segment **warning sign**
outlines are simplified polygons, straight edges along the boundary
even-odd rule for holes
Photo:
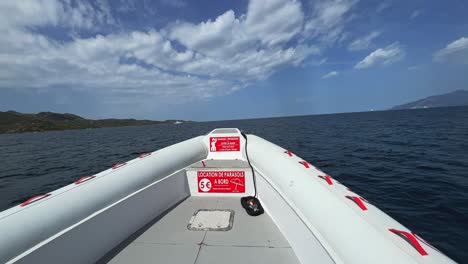
[[[238,137],[210,137],[210,152],[234,151],[240,151],[240,137],[236,136]]]
[[[221,193],[245,193],[245,171],[197,171],[198,185],[198,192]]]

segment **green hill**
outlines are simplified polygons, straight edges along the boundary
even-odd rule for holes
[[[132,126],[149,125],[165,123],[173,123],[178,120],[157,121],[149,120],[121,119],[100,119],[98,120],[86,119],[77,115],[66,113],[41,112],[36,114],[26,114],[13,111],[1,112],[0,110],[0,133],[11,133],[34,132],[57,130],[77,129],[110,127],[125,126]],[[186,121],[179,121],[180,122],[188,122]]]

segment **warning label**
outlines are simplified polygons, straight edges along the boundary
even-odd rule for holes
[[[197,171],[198,185],[198,192],[217,193],[245,193],[245,171]]]
[[[210,137],[210,152],[234,151],[240,151],[240,137],[236,136],[238,137]]]

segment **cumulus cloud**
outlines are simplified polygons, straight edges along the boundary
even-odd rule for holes
[[[351,42],[348,46],[348,50],[353,51],[365,50],[369,48],[372,44],[372,41],[378,37],[380,36],[381,32],[377,31],[374,31],[369,34],[360,38],[358,38]]]
[[[396,42],[384,48],[380,48],[374,51],[367,56],[362,60],[355,65],[354,69],[362,69],[367,68],[378,65],[388,65],[394,63],[403,59],[405,55],[404,51],[398,42]]]
[[[177,23],[171,27],[169,36],[173,39],[178,41],[189,48],[198,50],[204,53],[217,54],[221,51],[229,50],[240,51],[251,48],[257,43],[269,47],[284,43],[288,41],[300,32],[303,21],[303,14],[300,2],[296,1],[272,0],[254,0],[249,2],[247,14],[237,18],[231,9],[218,17],[213,21],[209,20],[198,24],[186,23]]]
[[[106,91],[110,93],[133,94],[132,98],[152,96],[177,98],[178,102],[184,99],[203,98],[226,94],[248,86],[254,82],[266,78],[283,67],[300,65],[309,57],[320,53],[320,48],[299,41],[305,21],[301,3],[295,0],[250,0],[246,14],[236,15],[231,9],[212,20],[207,20],[197,24],[179,21],[159,30],[122,32],[84,37],[75,34],[73,39],[65,41],[55,40],[35,29],[40,28],[68,27],[70,31],[78,29],[91,31],[96,27],[116,23],[105,0],[100,0],[91,4],[84,1],[26,0],[21,1],[1,1],[0,9],[0,88],[67,89],[82,89]]]
[[[196,52],[194,59],[181,66],[182,70],[196,74],[207,74],[229,79],[234,79],[245,81],[266,78],[278,68],[285,65],[297,65],[310,55],[318,54],[319,50],[317,47],[299,43],[291,46],[285,45],[300,33],[303,22],[303,15],[300,2],[279,0],[257,1],[249,2],[247,14],[237,17],[234,12],[230,10],[219,16],[214,20],[210,20],[196,24],[181,22],[176,23],[168,28],[168,35],[170,40],[179,42],[188,49]]]
[[[137,100],[145,105],[155,105],[159,102],[181,102],[228,94],[247,87],[257,81],[265,79],[285,67],[304,65],[319,65],[323,63],[322,51],[347,37],[347,28],[357,1],[351,0],[324,0],[314,1],[310,10],[306,10],[299,0],[250,0],[244,14],[228,10],[218,16],[198,22],[174,21],[159,28],[142,28],[138,30],[109,30],[109,25],[115,25],[118,18],[112,16],[136,10],[131,1],[122,1],[128,5],[109,7],[108,2],[103,0],[90,2],[79,0],[23,0],[19,1],[0,1],[0,89],[29,89],[38,90],[69,89],[95,91],[108,95],[101,101],[123,106],[132,105]],[[390,62],[387,47],[378,50],[366,57],[356,68],[364,68],[376,64],[386,64]],[[370,47],[381,32],[372,32],[363,38],[354,40],[349,46],[349,50],[362,50]],[[62,39],[49,36],[50,31],[66,32],[67,37]],[[332,71],[321,77],[327,79],[339,76],[340,72]],[[86,34],[75,33],[83,30]],[[107,29],[101,32],[98,28]]]
[[[462,37],[450,43],[444,48],[434,53],[433,57],[434,61],[439,62],[444,62],[457,63],[468,64],[468,37]]]

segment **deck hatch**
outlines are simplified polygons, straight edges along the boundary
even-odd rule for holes
[[[232,229],[233,222],[234,218],[234,211],[226,209],[198,209],[191,218],[187,227],[189,230],[196,231],[227,231]]]

